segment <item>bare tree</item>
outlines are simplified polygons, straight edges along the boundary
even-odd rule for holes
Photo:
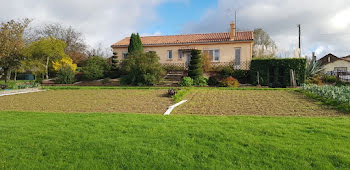
[[[259,28],[254,30],[254,39],[253,56],[256,57],[262,57],[267,56],[274,57],[276,53],[277,49],[277,47],[275,43],[268,34],[263,29]]]
[[[110,48],[103,48],[103,47],[102,43],[100,43],[95,47],[93,47],[88,50],[87,49],[87,53],[86,51],[88,57],[97,56],[103,57],[104,58],[108,58],[112,56],[112,52]]]

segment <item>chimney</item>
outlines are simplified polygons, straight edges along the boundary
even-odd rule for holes
[[[230,40],[234,40],[235,38],[235,33],[236,35],[235,30],[235,23],[233,22],[231,22],[230,27]]]

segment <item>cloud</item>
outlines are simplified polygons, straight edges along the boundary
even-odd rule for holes
[[[326,48],[320,52],[318,58],[328,53],[332,52],[339,56],[350,55],[350,49],[347,44],[350,44],[350,5],[348,0],[335,0],[331,2],[328,0],[251,0],[219,0],[217,8],[209,9],[207,13],[203,16],[201,20],[196,23],[187,23],[183,32],[189,33],[200,32],[224,32],[229,30],[229,25],[230,21],[234,20],[234,16],[233,11],[237,10],[237,28],[243,30],[252,30],[255,28],[262,28],[269,33],[279,47],[283,50],[297,48],[298,44],[298,33],[297,24],[301,24],[302,32],[302,53],[311,57],[311,53],[317,49]]]
[[[143,26],[149,24],[158,19],[156,12],[156,7],[170,0],[57,0],[59,1],[53,0],[0,0],[0,12],[1,20],[15,19],[28,17],[34,19],[32,26],[44,23],[52,23],[57,22],[67,26],[72,26],[79,31],[83,32],[88,43],[92,46],[97,46],[101,41],[104,47],[108,47],[112,44],[130,34],[141,30]]]

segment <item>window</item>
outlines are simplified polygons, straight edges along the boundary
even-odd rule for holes
[[[122,54],[123,58],[127,58],[128,54],[127,52],[123,52]]]
[[[347,72],[347,67],[334,67],[334,72]]]
[[[240,69],[241,59],[241,48],[235,48],[235,69]]]
[[[182,59],[183,57],[183,51],[179,51],[179,59]]]
[[[209,59],[210,60],[214,62],[219,62],[220,60],[220,50],[218,49],[214,49],[216,50],[204,50],[204,54],[208,55]]]
[[[168,50],[168,59],[172,59],[172,50]]]

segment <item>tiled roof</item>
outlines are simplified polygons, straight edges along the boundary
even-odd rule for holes
[[[230,42],[230,33],[228,32],[226,33],[216,33],[194,34],[173,35],[163,36],[151,36],[141,37],[141,40],[144,46],[161,45],[186,44],[201,43],[222,42]],[[253,32],[251,31],[246,31],[244,32],[236,32],[236,37],[235,35],[234,41],[251,41],[254,39]],[[122,40],[112,45],[112,47],[116,47],[120,46],[120,47],[129,45],[130,37],[127,37]]]

